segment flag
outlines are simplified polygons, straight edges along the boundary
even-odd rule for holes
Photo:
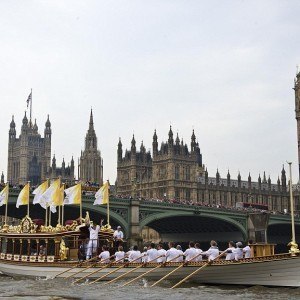
[[[29,104],[32,100],[32,91],[31,91],[26,101],[27,103],[27,109],[29,105]]]
[[[41,203],[45,203],[45,206],[41,206],[45,209],[46,209],[46,206],[50,206],[51,211],[54,213],[56,212],[55,204],[54,206],[53,203],[54,202],[58,192],[60,188],[60,179],[57,179],[52,182],[52,184],[46,190],[42,195],[40,202]]]
[[[46,209],[46,201],[42,198],[43,194],[47,189],[49,184],[47,179],[46,181],[38,186],[33,192],[34,196],[33,202],[34,206],[36,204],[40,204],[42,208]]]
[[[9,186],[7,183],[6,185],[0,193],[0,206],[5,205],[3,204],[7,204],[8,200],[9,190]]]
[[[109,182],[107,181],[97,192],[95,195],[95,200],[93,204],[94,205],[96,205],[107,204],[109,200]]]
[[[52,205],[57,206],[61,206],[63,205],[64,195],[64,184],[55,192],[55,196],[54,194]]]
[[[16,207],[19,208],[19,206],[24,205],[28,205],[29,203],[29,183],[27,183],[23,188],[20,193],[17,199]]]
[[[66,196],[64,200],[64,204],[66,205],[73,204],[80,204],[81,202],[81,183],[78,184],[65,190]]]

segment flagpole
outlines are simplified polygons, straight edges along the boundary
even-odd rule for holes
[[[48,224],[47,226],[48,220],[48,205],[46,202],[46,208],[45,212],[46,210],[45,217],[45,225],[47,228]]]
[[[8,197],[7,199],[5,209],[5,226],[7,223],[7,218],[8,204]],[[9,182],[7,182],[8,192],[9,195]]]
[[[28,200],[27,213],[28,218],[29,216],[29,212],[30,198],[30,181],[28,181],[28,189],[29,191],[28,196]]]
[[[49,226],[51,226],[51,209],[49,205]]]
[[[32,87],[31,89],[31,94],[30,107],[30,122],[32,119]]]
[[[82,224],[82,185],[80,182],[80,224]]]
[[[109,206],[109,190],[110,192],[109,186],[109,182],[108,184],[108,188],[107,186],[108,191],[107,194],[108,192],[107,207],[107,224],[110,225],[110,221]]]
[[[62,226],[64,226],[64,204],[62,204],[62,217],[61,215],[62,221]]]

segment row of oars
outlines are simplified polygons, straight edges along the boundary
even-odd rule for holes
[[[182,255],[175,257],[168,262],[164,262],[157,266],[145,272],[134,278],[122,285],[122,287],[126,286],[159,268],[164,267]],[[178,270],[187,265],[201,255],[201,253],[193,257],[188,261],[181,263],[178,267],[173,270],[151,285],[151,287],[155,286],[162,281],[167,278]],[[162,256],[160,256],[150,261],[142,263],[126,272],[103,284],[106,285],[114,282],[122,278],[140,268],[144,267],[149,263]],[[213,263],[213,261],[209,261],[194,271],[177,283],[170,288],[172,289],[177,287],[190,278],[202,270],[206,267]],[[123,258],[114,262],[110,262],[102,266],[96,270],[85,275],[74,281],[76,283],[95,274],[99,272],[105,268],[109,267],[123,260]],[[111,271],[90,282],[89,285],[100,281],[108,276],[129,265],[129,262],[125,262],[120,266],[115,268]],[[97,257],[84,261],[75,266],[56,275],[55,277],[59,276],[81,266],[84,263],[90,262],[96,259]],[[90,268],[92,268],[100,262],[96,262],[64,278],[70,278]],[[219,259],[227,251],[224,251],[215,258],[215,260]],[[144,256],[142,255],[130,262],[131,263],[141,259]],[[110,259],[114,256],[112,256],[108,259]]]

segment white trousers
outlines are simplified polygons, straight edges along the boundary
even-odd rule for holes
[[[86,253],[87,259],[91,258],[92,254],[97,252],[98,242],[98,240],[89,240],[87,247],[87,249]]]

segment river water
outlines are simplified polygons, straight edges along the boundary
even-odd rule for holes
[[[55,279],[15,279],[4,276],[0,276],[0,299],[39,299],[43,300],[74,299],[129,299],[165,299],[170,300],[199,299],[210,300],[217,299],[224,300],[231,299],[229,300],[241,299],[245,300],[252,299],[276,300],[281,299],[300,299],[300,288],[269,288],[256,286],[252,287],[216,286],[208,286],[204,285],[194,286],[189,286],[186,284],[181,288],[170,290],[171,283],[167,281],[158,286],[150,287],[151,283],[143,280],[125,287],[121,287],[122,281],[106,286],[102,283],[98,283],[88,286],[86,284],[74,285],[71,280]]]

